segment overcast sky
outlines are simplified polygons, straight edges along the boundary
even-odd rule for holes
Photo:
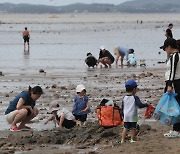
[[[0,0],[0,3],[3,3],[7,2],[16,4],[21,3],[36,4],[51,5],[60,6],[67,5],[75,3],[88,3],[86,4],[95,3],[105,3],[114,4],[116,5],[126,1],[132,1],[130,0]]]

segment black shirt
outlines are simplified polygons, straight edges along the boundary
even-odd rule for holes
[[[111,60],[112,64],[114,62],[114,58],[111,53],[107,50],[105,50],[105,52],[100,51],[99,55],[99,59],[102,58],[107,57]]]
[[[167,38],[173,38],[173,35],[171,29],[168,28],[166,31],[166,34]]]

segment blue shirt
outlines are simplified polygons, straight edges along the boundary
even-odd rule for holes
[[[29,92],[28,91],[24,91],[22,92],[18,95],[17,95],[13,101],[11,101],[6,111],[5,110],[5,114],[8,114],[13,111],[17,109],[16,106],[17,108],[17,104],[20,98],[21,98],[25,101],[24,105],[27,106],[31,106],[33,109],[35,105],[35,101],[33,100],[32,99]]]
[[[88,97],[87,96],[81,97],[76,96],[74,99],[74,104],[72,113],[75,115],[82,115],[87,114],[91,111],[89,110],[88,110],[85,112],[81,112],[81,110],[84,110],[87,106],[88,101]]]
[[[119,52],[120,55],[122,56],[126,56],[126,62],[128,60],[129,50],[128,48],[125,48],[118,46],[118,48],[117,48]]]
[[[135,54],[129,54],[128,59],[127,63],[128,62],[131,63],[129,64],[133,66],[136,65],[136,61],[134,55]]]

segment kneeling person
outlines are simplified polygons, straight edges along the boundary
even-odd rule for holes
[[[47,122],[50,121],[54,120],[56,124],[58,124],[59,127],[64,127],[68,129],[72,128],[78,124],[78,122],[70,111],[64,108],[60,109],[60,108],[59,104],[55,101],[54,101],[50,103],[49,108],[49,112],[53,114],[53,116],[49,117],[47,121],[46,120],[45,124],[49,123]]]
[[[88,53],[87,54],[87,59],[86,57],[85,62],[88,66],[88,67],[92,67],[95,68],[93,67],[97,65],[97,60],[90,52]]]
[[[100,51],[99,56],[98,63],[102,63],[105,67],[106,68],[108,68],[108,65],[110,69],[112,63],[114,62],[114,58],[111,53],[107,50],[106,51],[105,47],[101,46],[103,47],[100,47]]]

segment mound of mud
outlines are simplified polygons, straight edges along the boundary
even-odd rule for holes
[[[106,128],[102,127],[97,123],[99,122],[90,123],[90,122],[80,127],[76,127],[72,129],[56,128],[50,131],[27,131],[13,132],[9,132],[9,134],[6,139],[5,137],[2,141],[1,139],[0,147],[7,146],[7,144],[13,146],[24,146],[29,144],[33,145],[34,144],[69,144],[77,146],[77,147],[92,146],[96,144],[100,144],[117,143],[120,139],[120,135],[122,131],[122,126],[115,127],[111,128]],[[141,125],[139,134],[143,135],[143,134],[149,132],[147,131],[151,131],[151,127],[148,125]]]

